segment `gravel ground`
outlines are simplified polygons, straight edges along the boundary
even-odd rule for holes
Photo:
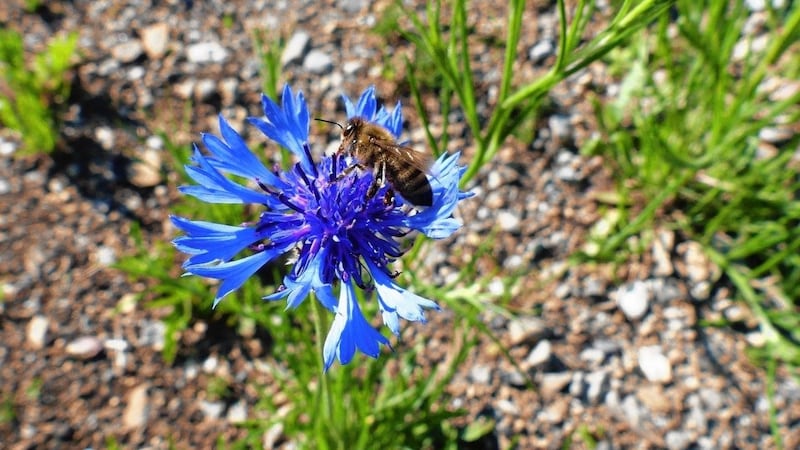
[[[15,419],[0,422],[0,442],[10,449],[106,447],[110,437],[126,448],[206,448],[244,436],[234,424],[252,416],[257,397],[246,381],[261,378],[257,365],[267,350],[257,337],[246,337],[199,322],[181,336],[181,349],[174,365],[165,365],[159,352],[164,342],[163,311],[147,309],[133,302],[133,294],[148,289],[146,282],[132,282],[109,266],[135,248],[130,234],[133,223],[140,222],[146,243],[168,240],[174,235],[165,218],[176,195],[173,176],[161,170],[166,157],[162,132],[175,144],[187,145],[203,131],[217,132],[216,115],[221,112],[241,131],[244,117],[259,114],[261,79],[252,37],[256,31],[287,40],[282,78],[304,92],[312,114],[343,118],[340,94],[354,96],[373,83],[387,104],[403,100],[412,142],[424,143],[408,94],[403,55],[414,55],[406,43],[371,34],[390,2],[365,0],[312,2],[46,1],[36,14],[23,13],[20,0],[0,4],[0,23],[25,32],[27,49],[39,51],[51,36],[66,31],[79,32],[82,60],[75,72],[63,145],[54,156],[22,159],[0,158],[0,279],[4,301],[0,303],[0,402],[14,408]],[[764,338],[696,244],[669,230],[657,230],[657,238],[640,259],[620,268],[569,266],[567,257],[585,244],[587,234],[600,218],[597,197],[614,189],[601,160],[582,157],[578,150],[594,130],[588,96],[609,97],[618,86],[598,64],[560,85],[550,96],[548,109],[536,124],[532,144],[509,143],[475,181],[476,198],[459,209],[466,228],[429,251],[432,282],[443,283],[491,232],[497,236],[493,249],[477,261],[481,273],[499,273],[489,292],[501,291],[500,276],[522,275],[511,302],[516,319],[487,315],[484,319],[538,386],[527,390],[522,377],[488,341],[473,349],[450,389],[455,405],[470,411],[464,423],[487,416],[498,424],[484,448],[557,448],[585,427],[604,448],[772,448],[763,370],[751,365],[744,351]],[[474,67],[484,105],[491,105],[501,64],[504,10],[487,1],[474,1],[470,14],[474,29]],[[552,64],[557,23],[554,6],[545,1],[530,1],[517,71],[520,80],[532,79]],[[776,387],[777,423],[787,449],[800,446],[800,387],[782,373]],[[447,353],[454,317],[446,310],[425,326],[408,327],[407,339],[425,335],[431,365]],[[207,398],[208,385],[216,376],[229,380],[237,401],[231,404]],[[470,139],[456,112],[450,125],[451,149],[471,154]],[[740,324],[736,330],[701,327],[700,321],[724,318]],[[437,93],[426,92],[425,102],[434,110]],[[264,442],[282,442],[279,436],[268,436]],[[0,132],[8,149],[9,133]]]

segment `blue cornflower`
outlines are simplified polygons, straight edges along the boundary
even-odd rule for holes
[[[446,238],[461,226],[452,214],[457,202],[472,195],[458,190],[458,183],[466,168],[456,164],[460,154],[442,155],[431,169],[433,205],[421,211],[405,204],[399,196],[387,205],[386,185],[369,199],[367,193],[374,180],[371,171],[356,170],[342,173],[355,162],[346,157],[323,157],[318,163],[312,160],[308,141],[309,113],[302,92],[295,95],[287,85],[283,90],[281,106],[262,95],[263,118],[248,118],[249,123],[296,156],[298,162],[288,171],[273,171],[266,168],[249,149],[239,134],[220,115],[219,122],[221,137],[205,134],[201,138],[208,151],[207,156],[194,147],[193,165],[187,166],[187,173],[198,185],[180,187],[181,192],[210,203],[253,203],[262,205],[264,209],[255,221],[237,226],[190,220],[173,216],[171,221],[186,234],[173,242],[179,250],[190,255],[182,267],[190,274],[221,280],[214,304],[239,287],[266,263],[287,252],[296,252],[296,261],[277,292],[264,298],[270,300],[287,299],[287,308],[295,308],[312,292],[324,307],[335,314],[323,351],[324,367],[328,369],[336,357],[344,365],[351,360],[356,350],[376,358],[382,345],[390,345],[388,339],[369,324],[356,301],[355,289],[375,290],[384,324],[397,336],[400,332],[400,319],[425,322],[424,309],[439,309],[436,303],[405,290],[394,282],[390,264],[404,253],[398,239],[414,229],[434,239]],[[373,88],[368,88],[355,104],[344,98],[348,117],[360,116],[387,129],[396,137],[401,133],[403,119],[400,104],[391,112],[377,105]],[[224,175],[232,174],[251,181],[251,187],[239,185]],[[338,298],[333,289],[338,279],[340,285]]]

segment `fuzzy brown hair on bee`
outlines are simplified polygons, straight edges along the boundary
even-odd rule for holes
[[[357,163],[345,172],[357,168],[364,170],[369,167],[374,172],[374,181],[367,194],[368,199],[374,196],[378,189],[386,182],[405,199],[415,206],[431,206],[433,202],[433,194],[431,185],[426,175],[432,163],[431,156],[397,143],[393,135],[382,126],[368,122],[364,117],[353,117],[343,127],[342,138],[337,154],[351,155]]]

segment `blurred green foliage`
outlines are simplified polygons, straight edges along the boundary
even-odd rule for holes
[[[29,56],[24,50],[22,36],[13,30],[5,28],[0,30],[0,124],[16,132],[23,144],[20,154],[50,153],[55,147],[59,136],[60,123],[59,118],[60,111],[70,92],[70,81],[69,72],[74,62],[78,37],[77,33],[52,39],[42,53]]]

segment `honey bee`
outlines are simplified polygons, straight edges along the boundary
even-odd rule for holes
[[[349,120],[343,128],[342,139],[336,154],[355,157],[357,163],[345,170],[345,174],[356,168],[364,170],[371,168],[374,174],[374,180],[367,193],[367,198],[373,197],[386,180],[389,184],[390,189],[385,200],[389,204],[393,189],[401,194],[404,199],[417,206],[431,206],[433,202],[433,194],[431,185],[426,175],[432,162],[431,157],[428,155],[397,143],[392,134],[382,126],[368,122],[364,117],[354,117]]]

